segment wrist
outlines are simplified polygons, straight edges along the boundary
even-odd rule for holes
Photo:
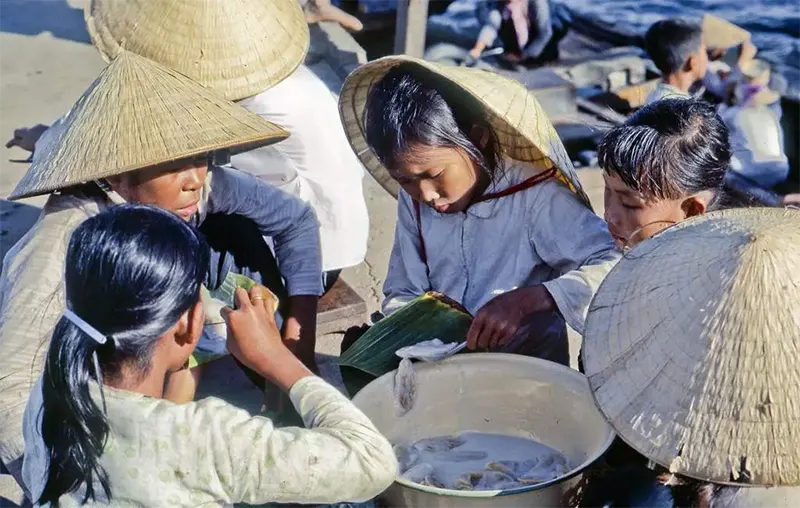
[[[253,368],[257,373],[283,390],[288,392],[295,383],[304,377],[313,375],[288,348],[282,345],[274,348],[268,353],[262,354],[260,358],[254,362]]]
[[[520,304],[525,314],[531,314],[543,312],[552,312],[557,310],[556,302],[544,285],[538,285],[520,289],[521,293]]]

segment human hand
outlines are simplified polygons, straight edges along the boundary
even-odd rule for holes
[[[309,0],[304,7],[304,12],[307,24],[312,24],[320,22],[329,21],[335,22],[350,31],[357,32],[363,30],[363,24],[355,17],[332,5],[330,0]]]
[[[552,311],[556,309],[555,301],[544,286],[535,286],[513,290],[502,294],[491,300],[479,310],[467,334],[467,345],[470,349],[487,348],[492,349],[504,345],[510,341],[519,330],[526,317],[536,312]]]
[[[234,295],[236,310],[226,307],[221,311],[228,328],[227,348],[242,364],[287,391],[299,379],[311,374],[285,346],[274,319],[273,305],[269,291],[262,286],[254,286],[248,294],[244,289],[238,288]]]
[[[15,136],[6,143],[6,148],[10,148],[16,146],[33,153],[37,141],[48,128],[48,125],[39,124],[29,128],[22,128],[16,129],[13,134]]]

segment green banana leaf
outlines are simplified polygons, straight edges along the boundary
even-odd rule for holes
[[[227,305],[233,307],[234,303],[234,294],[237,288],[241,288],[249,292],[257,283],[251,279],[242,275],[229,272],[220,287],[213,291],[209,291],[209,295],[213,298],[221,301]]]
[[[251,279],[245,276],[231,272],[229,272],[220,287],[213,291],[208,291],[205,286],[201,287],[201,294],[203,299],[206,312],[206,326],[213,329],[219,326],[224,327],[224,320],[221,314],[221,309],[226,306],[234,308],[234,294],[237,288],[242,288],[249,292],[257,283]],[[189,368],[201,365],[225,356],[224,354],[217,354],[195,350],[189,360]]]
[[[439,293],[430,292],[419,297],[375,324],[340,356],[338,361],[340,366],[355,369],[376,377],[396,369],[400,360],[395,354],[398,349],[436,338],[446,343],[464,341],[472,321],[472,316],[456,302]],[[365,377],[354,373],[359,378]],[[352,391],[349,385],[347,391]]]

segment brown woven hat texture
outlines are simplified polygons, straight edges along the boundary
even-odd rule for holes
[[[30,167],[9,198],[17,199],[51,192],[82,183],[221,149],[246,150],[276,142],[289,137],[286,131],[216,94],[179,73],[130,52],[122,52],[101,73],[72,108],[57,129],[52,141]]]
[[[258,94],[285,79],[302,63],[309,46],[309,31],[303,11],[296,0],[90,0],[84,9],[87,27],[95,45],[106,60],[112,59],[123,49],[139,54],[186,75],[230,100],[238,100]]]
[[[533,171],[531,176],[557,167],[558,177],[583,199],[588,206],[589,201],[581,186],[570,159],[551,122],[532,93],[519,82],[492,72],[472,68],[444,66],[405,56],[389,56],[365,64],[350,74],[344,85],[339,98],[340,113],[346,134],[353,149],[372,176],[391,194],[396,197],[400,187],[366,142],[363,122],[366,103],[372,86],[392,68],[405,63],[421,67],[439,75],[466,94],[471,95],[482,105],[497,136],[503,152],[509,158],[527,163]]]
[[[716,483],[741,482],[753,485],[800,485],[800,210],[753,208],[714,212],[682,222],[633,248],[608,275],[591,303],[585,327],[582,361],[598,406],[624,441],[647,457],[676,473]]]
[[[720,49],[725,50],[739,45],[750,39],[750,33],[742,28],[722,18],[707,13],[704,17],[702,26],[703,34],[706,44],[711,49]]]

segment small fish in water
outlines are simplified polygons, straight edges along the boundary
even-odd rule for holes
[[[417,441],[413,446],[423,451],[437,453],[443,453],[454,449],[462,445],[466,442],[464,438],[460,436],[442,436],[440,437],[427,438]]]
[[[470,472],[462,475],[458,478],[453,486],[455,490],[474,490],[476,483],[480,480],[483,475],[483,472]]]
[[[439,488],[446,489],[445,485],[437,478],[432,474],[425,477],[422,481],[418,482],[421,485],[429,486]]]
[[[435,455],[437,459],[443,462],[462,462],[480,460],[487,458],[489,456],[486,452],[475,450],[459,450],[455,451],[450,451]]]
[[[429,476],[433,474],[434,470],[433,466],[427,463],[417,463],[405,472],[401,474],[401,478],[414,483],[421,483]]]
[[[522,474],[518,475],[518,480],[525,485],[529,485],[546,482],[561,477],[571,469],[566,458],[561,453],[554,453],[540,458],[535,466]]]
[[[411,360],[403,358],[395,374],[394,385],[394,393],[395,407],[397,416],[402,416],[412,409],[416,398],[416,384],[414,376],[413,365]]]
[[[515,478],[523,476],[528,472],[537,467],[539,461],[538,457],[520,462],[518,461],[495,461],[487,463],[486,468],[490,470],[499,471]]]
[[[411,468],[415,464],[416,464],[420,457],[420,453],[415,447],[411,446],[394,445],[393,449],[397,458],[400,471],[404,472]]]
[[[488,470],[484,472],[481,478],[475,486],[475,490],[501,490],[514,487],[519,485],[513,477],[499,471]]]

